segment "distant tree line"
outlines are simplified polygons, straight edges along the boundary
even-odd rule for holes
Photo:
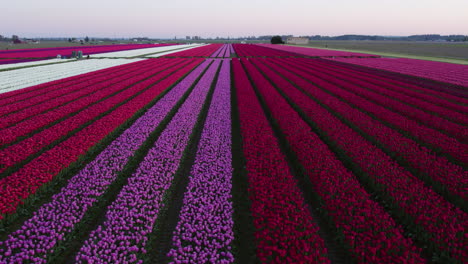
[[[393,41],[444,41],[457,42],[468,41],[468,35],[449,35],[429,34],[426,35],[397,36],[389,36],[367,35],[351,35],[329,36],[314,35],[312,36],[298,36],[301,37],[309,38],[309,40],[361,40],[376,41],[380,40]],[[262,40],[269,41],[275,36],[269,35],[255,37],[241,38],[238,39],[258,40]],[[286,39],[289,37],[293,37],[293,35],[280,35],[281,39]]]
[[[464,35],[448,35],[430,34],[425,35],[421,35],[401,36],[389,36],[367,35],[345,35],[332,37],[326,36],[314,35],[316,36],[309,36],[309,40],[368,40],[373,41],[371,40],[379,41],[377,40],[398,41],[452,41],[457,42],[464,41],[468,41],[468,36]]]
[[[352,40],[381,41],[425,41],[468,42],[468,35],[448,35],[430,34],[422,35],[400,36],[389,36],[367,35],[351,35],[331,36],[312,35],[308,36],[298,36],[307,38],[310,40]],[[280,37],[283,41],[289,37],[293,37],[293,35],[262,35],[260,36],[252,36],[230,37],[224,38],[216,37],[215,40],[220,40],[239,41],[243,40],[262,41],[266,41],[270,42],[273,37]],[[98,41],[113,41],[117,38],[90,38],[86,36],[84,39],[70,38],[35,38],[39,40],[63,40],[71,42],[81,42],[85,43]],[[136,37],[132,38],[119,38],[116,40],[126,40],[130,39],[140,41],[148,41],[166,40],[164,39],[141,37]],[[0,41],[9,41],[16,42],[20,41],[19,37],[15,35],[8,37],[0,35]],[[208,38],[196,37],[200,40],[211,40],[214,38]]]

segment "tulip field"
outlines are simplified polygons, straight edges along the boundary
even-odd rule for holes
[[[0,87],[0,263],[468,263],[468,91],[466,66],[402,59],[381,58],[375,55],[262,44],[206,44],[202,45],[146,46],[139,49],[102,47],[107,53],[93,55],[91,59],[47,65],[30,63],[27,69],[11,69],[1,72]],[[17,53],[46,55],[57,51],[34,50]]]

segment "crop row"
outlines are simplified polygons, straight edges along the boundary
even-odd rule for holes
[[[297,54],[285,51],[274,49],[268,47],[264,47],[259,45],[249,44],[233,44],[233,48],[234,48],[236,54],[240,57],[285,57],[298,56]]]
[[[0,95],[0,262],[11,263],[110,263],[124,262],[219,263],[249,262],[276,263],[425,263],[462,263],[466,258],[466,228],[468,224],[466,182],[466,104],[463,98],[436,88],[440,83],[308,56],[300,53],[300,49],[267,45],[211,44],[171,54],[38,85]],[[234,51],[242,58],[229,59]]]
[[[448,136],[435,129],[428,127],[409,118],[404,115],[392,111],[393,107],[392,100],[388,104],[383,101],[377,102],[368,100],[366,94],[360,94],[354,85],[342,83],[339,85],[335,84],[333,77],[319,71],[302,67],[293,66],[300,72],[308,75],[309,80],[315,84],[320,86],[324,86],[333,91],[339,96],[366,111],[397,128],[404,133],[409,135],[417,140],[437,149],[438,152],[444,153],[462,162],[466,163],[468,156],[463,155],[465,147],[463,144],[454,138]]]
[[[243,60],[244,64],[259,92],[263,97],[268,108],[282,131],[313,185],[313,191],[317,193],[322,201],[324,209],[331,217],[337,227],[343,234],[345,243],[350,247],[351,253],[361,263],[367,262],[382,263],[404,262],[421,263],[422,259],[418,250],[410,239],[404,237],[403,230],[379,204],[373,201],[357,179],[350,171],[346,169],[337,157],[309,126],[275,89],[251,62]],[[282,87],[281,83],[276,84]]]
[[[101,60],[86,60],[64,63],[48,65],[36,67],[20,69],[12,71],[8,71],[0,72],[0,94],[21,89],[40,84],[86,73],[119,65],[126,64],[143,60],[141,59],[103,59]]]
[[[467,199],[463,182],[468,176],[466,171],[460,166],[450,163],[446,158],[438,156],[426,148],[421,148],[419,144],[401,134],[397,131],[386,126],[382,123],[361,111],[357,106],[345,104],[335,95],[329,90],[329,86],[323,87],[317,87],[315,84],[308,81],[309,75],[296,71],[293,67],[283,68],[277,65],[285,65],[276,60],[263,61],[270,67],[286,78],[295,85],[299,87],[322,102],[337,113],[349,120],[356,126],[368,135],[374,138],[393,153],[398,153],[398,156],[404,158],[413,167],[422,173],[427,174],[431,181],[436,182],[435,186],[441,184],[447,188],[448,193],[460,196],[463,199]]]
[[[151,62],[147,60],[137,60],[134,62],[120,65],[102,69],[94,71],[88,73],[80,74],[72,76],[57,80],[47,82],[28,87],[27,88],[19,89],[2,94],[0,101],[0,106],[5,106],[10,104],[19,103],[24,100],[32,97],[36,97],[43,94],[51,92],[61,92],[59,90],[67,90],[67,87],[75,85],[82,83],[92,84],[91,80],[94,78],[102,77],[108,74],[119,72],[125,72],[129,66],[131,68],[136,64],[140,64],[144,65]]]
[[[83,46],[71,47],[53,48],[31,49],[14,50],[0,51],[0,58],[20,59],[24,58],[27,59],[36,58],[40,58],[44,59],[57,57],[57,55],[65,56],[70,57],[73,51],[77,51],[78,50],[83,51],[83,54],[92,54],[112,52],[118,51],[147,48],[169,46],[175,44],[126,44],[124,45],[116,45],[94,46]],[[0,59],[0,64],[2,61]]]
[[[229,58],[234,52],[233,45],[231,44],[224,44],[224,45],[220,47],[217,51],[210,56],[211,57]]]
[[[376,190],[389,196],[389,201],[394,202],[394,207],[399,208],[407,215],[414,219],[412,224],[420,225],[430,236],[428,240],[436,245],[439,249],[449,252],[452,257],[459,260],[466,258],[466,253],[463,249],[464,238],[460,235],[468,223],[468,219],[465,213],[448,202],[442,197],[429,188],[420,180],[400,166],[378,148],[366,139],[348,127],[313,100],[306,96],[287,81],[256,61],[255,62],[266,74],[297,107],[333,142],[342,149],[352,163],[359,167],[365,175],[358,176],[368,178]],[[308,89],[309,95],[314,96],[316,89],[312,90]],[[275,100],[276,105],[280,100]],[[292,126],[288,125],[285,129]]]
[[[171,57],[169,58],[178,57],[183,57],[187,58],[194,57],[209,57],[219,49],[224,44],[210,44],[208,45],[207,45],[188,50],[177,52],[162,56],[163,57]]]
[[[179,216],[179,220],[173,235],[172,248],[168,254],[174,262],[219,263],[232,263],[234,259],[231,250],[231,244],[234,238],[233,227],[233,210],[231,193],[232,185],[231,125],[230,86],[230,60],[224,60],[221,66],[213,96],[195,156],[195,160],[190,172],[189,180],[183,200],[183,204]]]
[[[300,56],[315,57],[381,57],[375,55],[362,53],[350,52],[332,50],[328,50],[308,47],[302,47],[282,45],[264,44],[258,44],[258,45],[266,47],[283,51],[295,53]]]
[[[257,247],[257,257],[262,262],[271,261],[275,263],[296,263],[307,262],[330,263],[327,257],[327,251],[324,241],[318,234],[318,227],[311,215],[308,207],[298,186],[298,182],[292,174],[285,157],[282,153],[278,142],[256,96],[252,86],[239,60],[233,60],[234,83],[237,95],[243,150],[246,161],[247,174],[249,185],[248,192],[252,205],[252,215],[255,228],[255,235]]]
[[[103,114],[141,91],[156,81],[167,77],[189,63],[185,61],[179,66],[176,63],[154,67],[150,70],[142,71],[139,75],[134,75],[129,79],[121,82],[107,91],[104,86],[99,86],[102,90],[98,93],[93,95],[89,98],[71,105],[85,108],[71,117],[70,117],[43,130],[15,144],[0,150],[0,163],[2,166],[0,173],[17,164],[24,160],[29,156],[40,151],[42,149],[55,141],[67,136],[74,130],[79,128]],[[55,112],[48,112],[47,114],[38,116],[36,123],[34,118],[28,120],[33,129],[37,129],[36,124],[42,124],[45,125],[51,122],[55,117]],[[16,137],[15,128],[8,131],[13,133],[5,135],[5,141],[9,139],[8,136]],[[26,126],[26,130],[31,130],[30,127]],[[63,112],[67,115],[71,112]],[[100,97],[102,93],[105,97]],[[144,82],[137,83],[142,80]],[[58,111],[64,110],[60,108]]]
[[[184,151],[188,144],[194,126],[210,89],[220,61],[214,61],[203,77],[199,81],[190,95],[164,130],[133,174],[129,177],[128,182],[122,189],[113,203],[107,209],[105,221],[92,232],[78,253],[76,260],[80,262],[87,262],[95,260],[103,260],[107,262],[123,261],[136,262],[137,253],[146,253],[145,245],[156,221],[160,210],[163,206],[163,201],[167,191],[170,187],[180,164]]]
[[[111,80],[121,75],[125,75],[138,70],[140,62],[138,65],[128,64],[126,68],[112,67],[112,70],[104,72],[99,71],[81,75],[80,81],[64,80],[63,83],[57,83],[51,82],[46,85],[41,85],[35,86],[36,90],[33,92],[29,92],[25,89],[17,90],[17,93],[11,92],[6,95],[10,95],[1,101],[0,110],[0,116],[16,114],[21,111],[29,111],[34,115],[42,112],[43,107],[41,104],[50,100],[63,100],[62,98],[71,95],[83,93],[83,95],[87,94],[93,84]],[[148,60],[140,64],[143,67],[152,62]],[[70,101],[70,100],[61,101],[59,105]],[[3,119],[1,123],[5,122]]]
[[[315,60],[314,63],[334,72],[340,76],[352,76],[366,82],[368,84],[379,85],[387,89],[392,92],[396,92],[400,94],[398,97],[407,97],[405,98],[414,97],[410,100],[419,100],[419,102],[425,102],[425,104],[432,104],[431,111],[433,108],[437,109],[441,109],[441,107],[462,113],[467,111],[468,107],[463,105],[463,100],[458,97],[454,97],[449,94],[433,90],[421,85],[419,86],[404,82],[396,78],[390,78],[386,76],[376,76],[375,74],[369,73],[341,65],[336,65],[325,61]]]
[[[3,117],[0,123],[0,128],[3,134],[1,141],[2,145],[7,144],[42,127],[55,122],[72,114],[82,111],[91,106],[124,90],[135,82],[135,76],[146,78],[157,73],[165,69],[164,65],[153,64],[155,67],[151,69],[151,65],[135,66],[129,73],[119,72],[98,78],[94,79],[95,83],[90,84],[74,85],[68,94],[68,89],[61,90],[57,93],[50,93],[23,101],[15,105],[8,105],[2,108],[8,111],[9,109],[16,110],[14,106],[22,107],[22,109]]]
[[[420,100],[414,98],[398,92],[393,92],[383,84],[375,85],[366,81],[362,81],[358,78],[353,76],[342,76],[328,70],[324,67],[308,63],[306,65],[310,71],[317,72],[318,68],[322,74],[327,74],[327,81],[331,82],[339,86],[345,86],[352,92],[360,96],[368,99],[379,104],[384,105],[391,110],[404,115],[426,126],[435,128],[448,134],[460,141],[468,140],[468,132],[464,125],[468,124],[468,118],[463,114]],[[299,66],[303,64],[296,64]]]
[[[136,49],[130,50],[105,53],[96,54],[90,57],[93,58],[128,58],[146,56],[144,55],[159,53],[166,53],[170,54],[172,52],[179,52],[177,51],[193,48],[199,46],[197,45],[184,44],[186,45],[174,45],[162,46],[150,47],[142,49]]]
[[[21,261],[27,258],[35,258],[34,261],[43,262],[47,259],[47,255],[76,228],[77,224],[83,219],[91,207],[95,205],[103,195],[115,181],[135,152],[143,145],[149,136],[161,123],[175,106],[177,101],[186,93],[198,77],[211,62],[205,61],[173,88],[130,127],[126,130],[115,140],[104,149],[96,158],[70,179],[67,185],[57,194],[52,197],[52,201],[45,204],[35,212],[33,216],[24,223],[21,228],[9,235],[7,240],[0,244],[0,252],[5,256],[4,260],[15,261]]]
[[[464,65],[453,64],[451,63],[437,62],[421,60],[402,58],[394,59],[396,58],[380,58],[376,60],[372,59],[340,58],[334,58],[333,60],[369,67],[386,70],[435,80],[454,84],[462,86],[468,86],[468,67]]]
[[[40,186],[48,182],[59,172],[77,159],[80,155],[85,154],[88,149],[97,143],[105,136],[112,131],[126,120],[135,112],[144,106],[173,83],[199,63],[199,59],[191,62],[180,70],[163,79],[148,79],[137,84],[138,87],[148,87],[137,94],[130,95],[132,96],[118,105],[109,112],[105,113],[101,118],[78,131],[70,137],[44,152],[34,159],[10,175],[0,180],[0,184],[1,188],[0,193],[0,211],[2,214],[14,212],[17,206]],[[117,100],[121,96],[129,96],[127,95],[116,96]],[[155,85],[153,84],[157,81],[160,81]]]
[[[0,64],[0,71],[4,71],[16,69],[24,67],[32,67],[46,64],[63,63],[67,62],[74,61],[74,59],[67,59],[69,60],[63,59],[59,59],[39,60],[2,60],[0,59],[1,62],[6,64]]]

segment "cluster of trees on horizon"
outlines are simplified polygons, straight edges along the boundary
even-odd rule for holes
[[[424,41],[457,42],[468,42],[468,35],[450,35],[428,34],[422,35],[400,36],[390,36],[368,35],[356,35],[348,34],[350,35],[330,36],[313,35],[307,36],[298,36],[307,38],[310,40],[334,40],[379,41]],[[241,41],[245,40],[256,41],[270,41],[274,35],[264,35],[260,36],[227,37],[213,37],[207,38],[199,37],[199,40],[218,40]],[[135,37],[121,38],[105,38],[93,37],[90,42],[97,41],[128,40],[149,41],[162,41],[172,40],[187,41],[186,39],[174,37],[174,39],[162,38]],[[63,40],[71,42],[80,39],[85,42],[89,42],[90,38],[86,36],[85,38],[72,38],[68,37],[46,38],[33,38],[31,39],[44,40]],[[20,38],[16,35],[9,37],[7,37],[0,35],[0,41],[6,41],[17,42]],[[294,35],[279,35],[283,40]]]
[[[304,37],[310,40],[351,40],[374,41],[440,41],[459,42],[468,41],[468,35],[450,35],[428,34],[423,35],[399,36],[389,36],[367,35],[354,35],[328,36],[315,35],[313,36],[299,36]],[[260,36],[255,39],[259,40],[269,40],[274,36],[270,35]],[[293,37],[293,35],[280,35],[283,39],[287,39],[289,37]]]

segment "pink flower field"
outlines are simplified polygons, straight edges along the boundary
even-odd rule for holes
[[[419,60],[383,58],[368,54],[268,44],[223,44],[219,43],[176,48],[155,58],[140,56],[124,63],[83,71],[70,68],[65,78],[53,79],[47,65],[27,66],[37,70],[35,83],[25,88],[16,78],[22,71],[12,68],[2,73],[11,80],[0,95],[0,263],[380,263],[468,263],[468,66]],[[70,53],[73,48],[0,51],[0,64],[44,59]],[[169,44],[122,45],[79,47],[86,54],[102,53],[164,46]],[[90,58],[87,68],[95,62],[106,62],[109,58]]]

